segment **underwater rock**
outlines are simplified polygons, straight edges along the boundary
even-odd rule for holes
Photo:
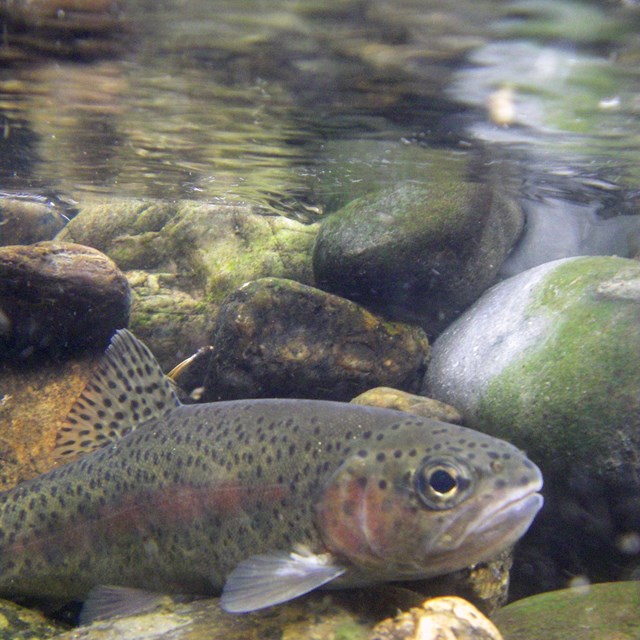
[[[376,618],[370,601],[365,601],[361,594],[339,595],[320,593],[260,612],[242,615],[228,614],[220,608],[218,599],[202,599],[187,603],[175,603],[173,610],[162,610],[144,614],[98,621],[89,626],[80,627],[58,636],[56,640],[147,640],[160,640],[168,638],[191,640],[210,640],[215,637],[227,640],[260,640],[271,637],[289,639],[323,640],[333,637],[354,640],[366,640]]]
[[[393,619],[386,620],[376,625],[368,640],[502,640],[502,636],[493,623],[479,612],[474,606],[459,597],[442,597],[424,601],[421,608],[413,608],[406,612],[402,612]]]
[[[171,202],[127,199],[80,203],[79,212],[58,237],[97,248],[113,259],[126,274],[134,293],[130,327],[150,348],[164,367],[169,369],[192,354],[208,341],[221,300],[245,282],[266,276],[284,277],[312,284],[311,251],[318,225],[307,225],[283,217],[258,215],[245,204],[209,204],[192,201]]]
[[[67,218],[61,210],[50,202],[35,198],[4,196],[0,195],[0,246],[24,244],[30,244],[42,241],[52,240],[58,232],[62,230],[67,222]]]
[[[14,245],[0,248],[0,357],[25,359],[42,352],[58,358],[86,349],[101,350],[105,348],[115,330],[128,325],[130,302],[130,291],[126,278],[109,258],[92,248],[75,244],[56,242],[42,242],[34,245]]]
[[[389,385],[410,391],[417,391],[417,378],[425,368],[429,351],[427,338],[419,328],[383,320],[352,302],[290,280],[275,278],[264,278],[246,284],[225,300],[208,343],[215,346],[205,385],[204,400],[262,397],[300,397],[347,401],[356,395],[374,386]]]
[[[540,594],[511,603],[499,611],[493,619],[508,640],[581,640],[634,640],[640,637],[640,582],[636,581],[596,584]]]
[[[640,322],[640,262],[616,257],[584,257],[559,260],[528,270],[492,288],[436,341],[422,392],[460,408],[468,425],[509,440],[528,451],[532,458],[550,470],[555,466],[566,472],[568,465],[590,470],[595,476],[640,487]]]
[[[4,50],[0,57],[11,57],[26,56],[28,51],[34,51],[56,55],[95,56],[117,53],[121,45],[114,36],[119,34],[124,24],[123,17],[124,3],[112,0],[20,0],[0,4],[0,17],[4,26]]]
[[[378,407],[394,409],[433,419],[456,424],[462,423],[462,416],[454,407],[433,399],[408,393],[400,390],[387,387],[376,387],[365,392],[352,399],[351,403]]]
[[[430,597],[451,595],[455,595],[467,600],[476,607],[485,615],[490,616],[507,602],[509,596],[510,574],[513,565],[514,551],[512,547],[503,551],[490,560],[478,563],[470,567],[416,584],[410,587]]]
[[[324,220],[314,246],[313,265],[317,286],[404,321],[418,322],[430,335],[436,334],[478,297],[493,282],[502,263],[522,230],[523,216],[520,207],[499,189],[468,181],[460,171],[440,175],[422,186],[408,182],[358,198]]]
[[[52,622],[47,619],[39,612],[22,607],[12,602],[0,599],[0,640],[45,640],[56,636],[60,633],[65,631],[66,627]]]
[[[639,536],[640,528],[640,390],[640,262],[616,257],[579,257],[554,261],[527,271],[497,285],[442,334],[434,344],[433,355],[422,392],[459,407],[467,425],[505,439],[522,448],[540,466],[545,477],[545,507],[519,547],[512,576],[512,591],[520,596],[567,586],[569,576],[583,576],[591,582],[619,579],[637,569],[640,547],[623,543],[629,535]]]
[[[56,462],[52,454],[58,433],[71,407],[82,391],[100,356],[87,354],[79,358],[62,362],[45,362],[33,367],[13,366],[6,362],[0,364],[0,422],[2,429],[0,440],[0,491],[8,489],[23,481],[50,470]]]
[[[522,206],[526,216],[526,230],[501,268],[500,276],[505,278],[550,261],[566,257],[592,255],[615,255],[621,257],[634,257],[640,249],[640,215],[620,215],[609,217],[604,217],[598,213],[599,202],[595,201],[586,203],[570,202],[556,198],[541,197],[534,200],[523,200]]]

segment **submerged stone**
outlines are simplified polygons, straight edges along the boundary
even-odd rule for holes
[[[32,367],[12,366],[8,363],[0,363],[0,423],[2,430],[0,441],[0,491],[10,489],[18,483],[50,470],[55,464],[53,452],[58,432],[76,398],[80,395],[101,355],[85,356],[62,362],[46,362]]]
[[[505,438],[526,449],[533,459],[549,468],[581,465],[600,477],[640,486],[640,367],[640,322],[640,262],[614,257],[582,257],[555,261],[522,273],[492,288],[437,340],[423,390],[460,408],[468,424]]]
[[[57,357],[65,357],[72,353],[86,349],[100,350],[106,347],[114,331],[127,325],[129,318],[130,292],[127,280],[111,259],[93,248],[76,244],[57,242],[43,242],[33,245],[19,245],[0,248],[0,357],[26,359],[37,353],[44,352]]]
[[[303,397],[346,401],[367,389],[375,386],[388,385],[415,392],[419,385],[418,378],[425,369],[429,351],[426,335],[417,327],[386,321],[354,303],[311,287],[290,280],[275,278],[264,278],[247,284],[228,297],[224,303],[208,344],[215,345],[205,385],[204,399],[208,401],[256,397]]]
[[[457,640],[502,640],[502,636],[494,624],[472,605],[461,598],[449,596],[427,600],[418,608],[413,608],[406,612],[402,612],[393,619],[383,621],[375,626],[369,640],[430,640],[455,638]]]
[[[246,204],[209,204],[192,201],[168,202],[151,200],[112,199],[83,203],[77,216],[59,236],[98,248],[112,258],[126,274],[134,293],[130,328],[149,346],[163,366],[168,370],[206,343],[222,299],[245,282],[266,276],[286,277],[307,283],[312,281],[310,253],[318,225],[307,225],[283,217],[258,215]]]
[[[497,189],[466,179],[459,166],[458,172],[440,173],[422,186],[407,182],[357,198],[324,221],[315,244],[313,259],[314,273],[318,286],[399,319],[419,323],[431,335],[437,333],[470,304],[492,283],[502,263],[522,229],[523,217],[517,204]]]
[[[40,613],[36,611],[22,607],[12,602],[0,599],[0,640],[44,640],[55,637],[67,629],[62,625],[53,623]]]
[[[596,584],[540,594],[511,603],[496,613],[493,619],[508,640],[585,640],[636,640],[640,635],[640,581]]]
[[[377,387],[366,391],[351,400],[352,403],[385,408],[389,408],[410,413],[435,420],[457,424],[462,423],[462,415],[453,407],[434,399],[405,392],[400,390],[387,387]]]
[[[64,211],[53,202],[36,196],[32,198],[0,194],[0,246],[27,244],[51,240],[63,229],[67,221]]]

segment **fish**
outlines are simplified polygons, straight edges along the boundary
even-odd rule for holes
[[[518,449],[507,442],[467,428],[388,409],[311,399],[254,399],[183,405],[149,349],[126,329],[118,330],[60,431],[56,451],[61,462],[56,468],[0,494],[0,596],[11,599],[29,598],[44,601],[82,601],[104,585],[109,594],[135,591],[220,596],[223,610],[242,614],[282,603],[319,588],[348,588],[443,575],[490,558],[522,537],[543,505],[541,471]]]

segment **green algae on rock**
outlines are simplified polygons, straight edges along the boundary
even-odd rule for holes
[[[594,475],[616,482],[640,484],[640,465],[637,461],[640,448],[640,324],[637,319],[640,307],[640,263],[617,257],[582,257],[555,261],[530,270],[494,287],[437,340],[425,387],[437,398],[459,407],[469,424],[513,441],[548,468],[584,464]]]
[[[243,283],[265,276],[285,277],[306,283],[312,283],[311,250],[318,225],[306,225],[284,217],[258,215],[246,204],[208,204],[191,201],[167,202],[150,200],[110,199],[81,204],[78,216],[68,224],[59,237],[76,241],[98,248],[116,261],[129,280],[134,294],[131,315],[131,328],[149,344],[164,367],[170,368],[205,344],[221,301]]]
[[[0,640],[44,640],[55,637],[66,630],[65,626],[51,622],[40,613],[36,611],[22,607],[10,601],[0,600]]]
[[[586,640],[636,640],[640,635],[640,582],[636,581],[603,583],[544,593],[511,603],[496,613],[493,620],[508,640]]]
[[[291,280],[276,278],[263,278],[244,285],[225,300],[208,343],[214,345],[210,368],[205,383],[204,400],[261,397],[304,397],[347,401],[359,393],[374,386],[388,385],[416,392],[428,360],[429,347],[426,335],[417,327],[384,320],[352,302]]]

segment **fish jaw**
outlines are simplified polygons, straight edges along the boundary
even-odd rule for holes
[[[501,496],[495,501],[478,510],[475,516],[469,517],[458,523],[454,523],[426,541],[424,549],[426,555],[431,558],[431,567],[453,563],[453,559],[464,549],[464,556],[475,557],[474,563],[492,558],[501,551],[514,545],[528,530],[544,502],[543,496],[538,492],[542,486],[542,480],[510,495]]]

